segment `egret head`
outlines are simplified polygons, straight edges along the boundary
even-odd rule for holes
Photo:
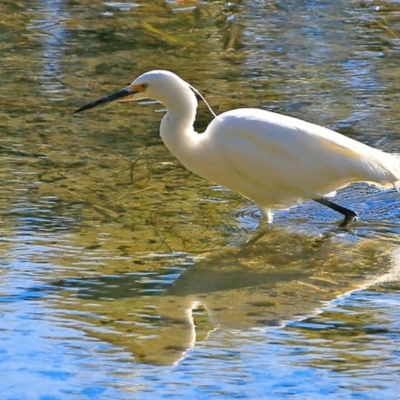
[[[89,103],[76,110],[75,113],[87,110],[108,102],[130,96],[135,100],[138,100],[148,98],[154,99],[159,101],[168,107],[172,105],[174,97],[178,94],[181,96],[191,96],[196,102],[193,90],[190,85],[172,72],[160,70],[155,70],[143,74],[136,79],[128,86],[120,90],[95,101]]]

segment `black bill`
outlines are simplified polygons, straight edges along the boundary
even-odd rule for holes
[[[134,94],[135,92],[128,86],[123,89],[106,96],[102,98],[89,103],[85,105],[74,111],[74,113],[78,113],[98,106],[102,104],[128,96]]]

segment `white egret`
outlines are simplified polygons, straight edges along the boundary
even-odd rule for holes
[[[169,71],[155,70],[141,75],[128,86],[119,91],[92,102],[74,111],[80,112],[110,101],[132,95],[135,100],[149,98],[160,101],[167,109],[160,126],[160,135],[165,145],[186,168],[208,180],[242,194],[256,203],[267,222],[272,222],[271,210],[287,208],[306,200],[313,200],[338,212],[344,216],[341,227],[357,219],[356,213],[331,201],[326,197],[334,195],[336,190],[355,182],[366,182],[382,188],[400,187],[400,159],[393,155],[376,149],[331,130],[302,120],[259,109],[248,108],[231,110],[215,117],[204,132],[199,135],[193,128],[198,104],[196,96],[199,92],[175,74]]]

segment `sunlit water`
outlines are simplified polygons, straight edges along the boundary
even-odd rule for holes
[[[260,215],[252,203],[186,172],[165,149],[157,134],[162,106],[117,104],[75,118],[70,114],[77,106],[123,86],[141,72],[156,68],[173,69],[204,93],[217,113],[239,106],[256,106],[311,120],[390,152],[399,152],[398,128],[400,31],[398,2],[223,2],[170,1],[166,2],[91,2],[38,1],[2,4],[0,51],[3,63],[0,152],[0,216],[2,220],[0,243],[0,365],[1,398],[6,400],[195,398],[304,399],[400,399],[400,302],[399,195],[394,191],[383,192],[365,185],[355,185],[338,194],[337,201],[358,211],[361,220],[344,231],[337,228],[338,216],[316,204],[308,203],[275,213],[275,221],[253,245],[244,245],[255,235]],[[198,130],[202,130],[211,118],[203,104],[199,112]]]

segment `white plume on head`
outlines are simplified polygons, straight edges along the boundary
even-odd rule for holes
[[[205,98],[196,88],[190,85],[189,86],[193,92],[199,96],[204,102],[206,105],[208,109],[215,118],[217,118],[217,116]]]
[[[187,90],[198,96],[202,99],[213,116],[217,118],[217,116],[205,98],[196,88],[189,84],[177,75],[170,71],[162,70],[152,70],[154,71],[147,72],[141,75],[131,83],[134,85],[147,84],[148,86],[145,92],[135,94],[135,99],[148,98],[154,98],[164,104],[171,98],[174,92],[182,92]]]

